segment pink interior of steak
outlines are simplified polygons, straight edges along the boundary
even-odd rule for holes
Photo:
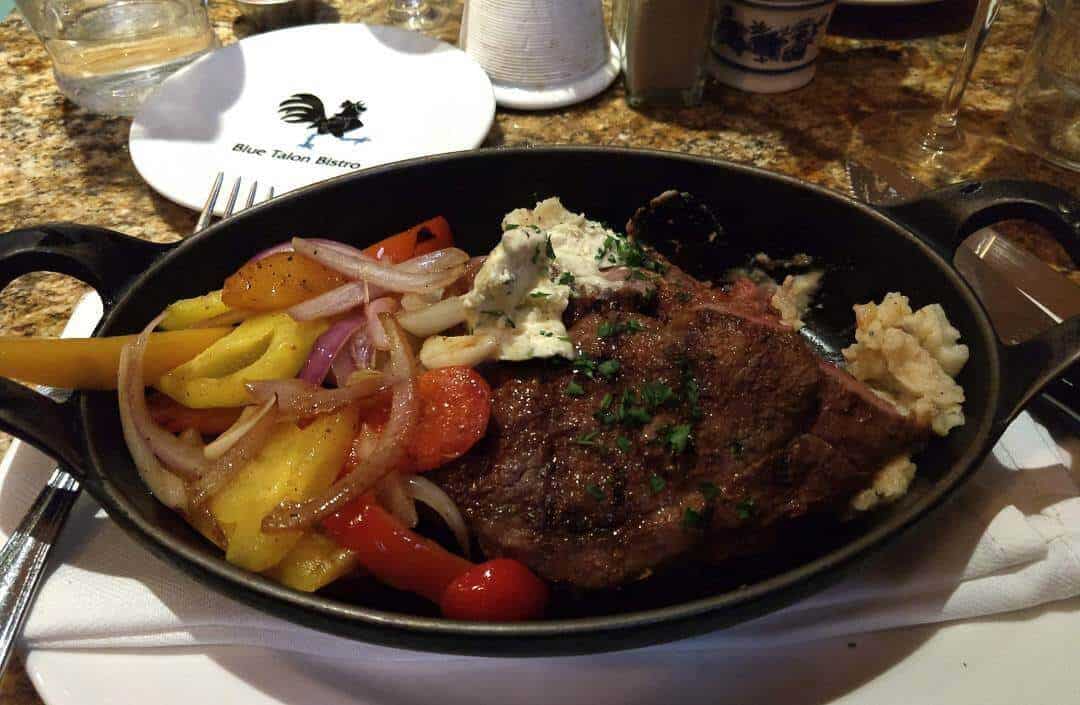
[[[573,301],[565,319],[582,362],[539,361],[495,364],[483,370],[494,390],[492,423],[486,438],[465,457],[431,476],[458,502],[487,555],[517,557],[547,579],[590,589],[617,586],[679,559],[718,560],[769,549],[791,522],[811,514],[840,514],[884,462],[927,438],[927,430],[908,421],[848,374],[819,359],[800,336],[781,324],[756,286],[740,281],[726,291],[708,286],[670,266],[649,297],[627,291],[606,299],[582,297]]]

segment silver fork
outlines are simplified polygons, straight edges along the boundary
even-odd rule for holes
[[[80,492],[80,482],[58,465],[27,513],[0,551],[0,677],[5,672],[16,640],[22,629],[40,584],[49,554]],[[192,234],[197,233],[206,228],[211,221],[225,174],[219,171]],[[234,214],[242,180],[238,178],[233,185],[224,212],[226,218]],[[69,390],[41,388],[41,392],[58,402],[65,401],[70,394]],[[257,197],[258,181],[253,181],[244,208],[251,207]],[[264,201],[273,198],[274,190],[271,186]]]

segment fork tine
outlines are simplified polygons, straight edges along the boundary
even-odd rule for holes
[[[246,202],[245,208],[249,208],[253,206],[256,197],[258,186],[258,182],[257,180],[252,183]]]
[[[231,190],[229,198],[226,205],[223,218],[227,218],[233,215],[238,197],[242,180],[239,176],[235,181]]]
[[[193,230],[193,232],[198,232],[208,227],[213,216],[214,210],[224,178],[224,172],[218,172],[210,192]]]

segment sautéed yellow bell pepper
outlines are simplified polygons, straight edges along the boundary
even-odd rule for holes
[[[349,407],[339,413],[320,416],[303,429],[290,422],[279,424],[268,442],[251,462],[246,465],[210,500],[209,508],[226,538],[226,560],[251,571],[264,571],[276,565],[293,550],[303,536],[303,530],[263,533],[262,520],[283,501],[303,501],[328,488],[342,467],[357,428],[358,414],[355,407]]]
[[[260,380],[293,378],[301,370],[316,340],[329,326],[323,321],[298,322],[285,313],[262,315],[249,319],[194,358],[160,378],[157,388],[181,404],[193,408],[237,407],[249,404],[251,400],[245,387],[246,383]]]
[[[164,330],[175,330],[186,329],[205,322],[231,312],[231,308],[222,301],[222,290],[217,290],[202,296],[179,300],[170,305],[166,310],[166,314],[159,326]]]
[[[304,534],[288,554],[267,573],[268,577],[288,587],[303,592],[314,592],[355,569],[360,564],[356,552],[341,546],[331,539],[319,533],[310,532]]]
[[[136,335],[80,339],[9,337],[0,338],[0,376],[16,379],[26,383],[38,384],[61,388],[92,390],[116,389],[120,353],[124,345],[133,341]],[[144,359],[146,380],[155,380],[170,370],[192,359],[231,331],[225,327],[154,333],[150,336]]]

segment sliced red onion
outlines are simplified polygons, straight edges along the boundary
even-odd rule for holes
[[[258,407],[250,406],[245,408],[238,419],[212,442],[203,449],[203,455],[207,460],[214,461],[218,459],[234,446],[261,421],[263,417],[272,411],[276,400],[271,398]]]
[[[421,338],[425,338],[444,331],[465,321],[466,313],[462,296],[453,296],[421,309],[402,313],[397,316],[398,321],[406,331]]]
[[[316,238],[312,238],[307,241],[327,247],[333,248],[356,256],[367,257],[362,251],[340,242],[326,239]],[[285,252],[294,252],[292,241],[288,241],[274,246],[260,252],[250,259],[246,264],[256,262],[278,253]]]
[[[470,555],[470,546],[468,530],[464,519],[458,507],[448,495],[437,485],[428,479],[418,475],[411,475],[406,478],[408,493],[416,500],[432,508],[443,520],[453,533],[466,558]]]
[[[317,339],[298,378],[317,386],[322,384],[330,370],[333,361],[345,346],[351,336],[366,324],[367,319],[362,316],[356,316],[335,323]]]
[[[133,389],[130,400],[132,414],[131,418],[135,428],[157,458],[172,472],[186,479],[192,479],[198,476],[205,461],[201,444],[194,445],[179,438],[155,423],[150,415],[146,400],[144,386],[137,390]],[[159,316],[140,334],[148,342],[150,333],[164,316]],[[141,366],[146,342],[139,351],[137,363]]]
[[[402,271],[420,273],[431,273],[442,272],[457,266],[465,265],[470,259],[469,255],[462,250],[455,248],[446,248],[414,257],[398,264],[396,268]]]
[[[192,506],[198,507],[210,499],[221,489],[244,467],[253,460],[267,443],[280,416],[274,407],[275,399],[270,399],[264,405],[265,412],[257,414],[257,420],[219,457],[206,467],[204,473],[193,485]]]
[[[359,399],[371,396],[385,388],[385,380],[375,372],[371,377],[337,389],[326,389],[298,379],[288,380],[270,380],[247,383],[246,387],[252,398],[259,403],[263,403],[276,397],[279,411],[286,416],[297,418],[307,418],[335,411]]]
[[[333,380],[335,385],[340,388],[346,386],[349,378],[357,369],[352,357],[348,342],[347,348],[332,361],[330,376]]]
[[[372,487],[384,476],[399,466],[417,425],[419,410],[415,379],[416,363],[403,331],[391,316],[385,316],[383,322],[390,341],[390,357],[386,374],[403,379],[393,385],[390,415],[376,446],[350,473],[336,482],[322,494],[301,503],[285,502],[264,518],[262,525],[264,531],[281,531],[308,527],[331,514]]]
[[[367,321],[367,332],[375,348],[379,350],[388,350],[390,345],[388,338],[380,319],[380,314],[390,314],[396,312],[399,307],[398,301],[389,297],[383,297],[365,305],[365,314]]]
[[[461,276],[465,267],[454,267],[444,272],[432,273],[419,273],[403,271],[396,267],[367,257],[347,253],[337,248],[319,245],[308,240],[294,237],[293,244],[296,251],[317,261],[343,274],[350,279],[367,282],[372,285],[394,292],[416,292],[420,293],[447,286]]]
[[[350,344],[350,351],[352,359],[357,369],[369,369],[373,367],[375,355],[375,348],[368,330],[364,330],[354,335]]]
[[[335,315],[352,309],[365,302],[365,288],[363,282],[349,282],[320,295],[290,307],[287,312],[292,318],[298,321],[308,321]]]
[[[124,439],[140,477],[146,486],[157,499],[170,508],[183,511],[188,505],[187,490],[182,480],[163,466],[158,460],[147,441],[138,430],[135,421],[136,412],[135,405],[137,398],[142,398],[145,410],[145,392],[143,370],[143,357],[149,334],[161,319],[159,315],[138,338],[122,348],[118,369],[118,405]]]
[[[376,497],[380,505],[409,528],[414,528],[419,521],[414,499],[409,493],[404,479],[398,471],[390,471],[376,484]]]

